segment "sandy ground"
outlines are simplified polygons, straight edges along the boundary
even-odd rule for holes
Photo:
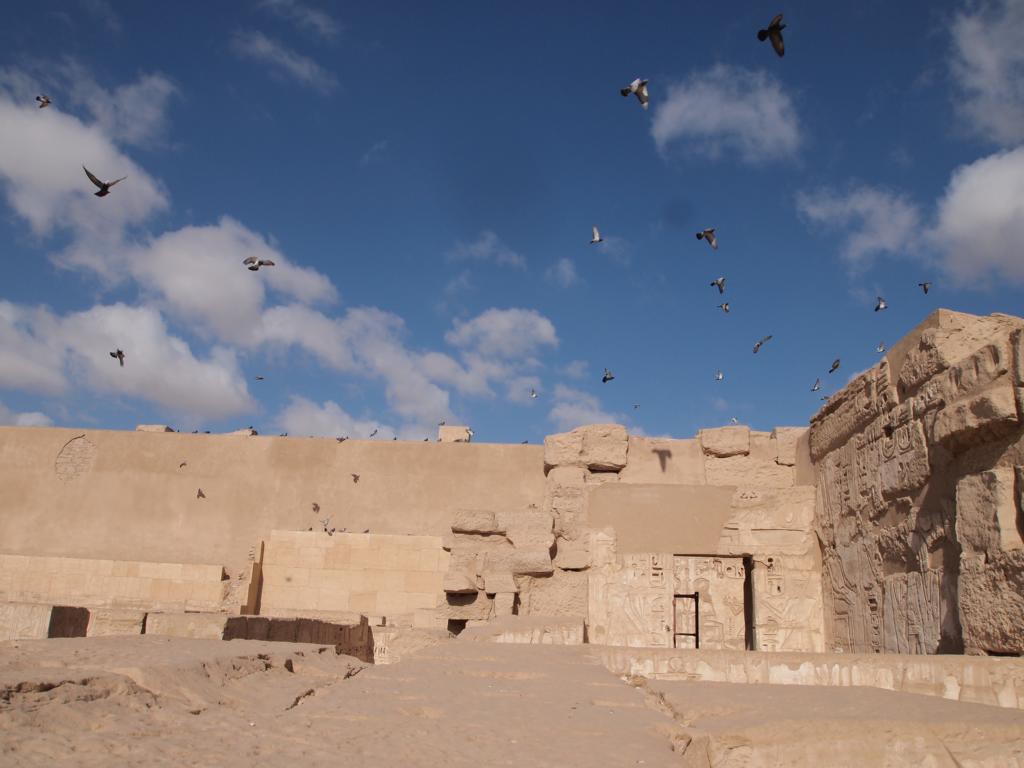
[[[259,766],[531,766],[854,766],[1024,766],[1024,712],[869,689],[836,689],[623,680],[606,671],[584,647],[514,646],[451,640],[422,650],[395,665],[374,667],[321,646],[247,641],[214,641],[140,636],[0,643],[0,766]]]

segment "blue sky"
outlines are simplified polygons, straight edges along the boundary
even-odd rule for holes
[[[127,428],[146,421],[216,431],[252,425],[267,433],[433,438],[438,420],[473,425],[477,441],[519,442],[592,421],[620,421],[639,434],[686,436],[734,417],[757,428],[806,423],[828,393],[877,360],[876,344],[892,344],[935,308],[1021,314],[1024,253],[1024,1],[697,6],[683,3],[589,4],[333,4],[294,0],[160,5],[92,1],[5,3],[0,72],[0,423]],[[755,34],[778,10],[785,12],[786,57],[779,59]],[[129,175],[107,198],[95,198],[80,165],[107,179]],[[617,92],[635,77],[650,79],[650,110]],[[277,262],[253,274],[239,262],[252,253]],[[718,229],[717,252],[693,236],[706,226]],[[118,346],[128,355],[123,370],[106,354]],[[766,333],[774,338],[755,356],[752,344]],[[53,106],[36,110],[37,93],[50,95]],[[707,283],[725,275],[724,297]],[[607,242],[589,245],[595,223]],[[891,308],[872,311],[878,294]],[[604,366],[617,378],[601,384]]]

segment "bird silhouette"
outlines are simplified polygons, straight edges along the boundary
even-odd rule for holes
[[[605,368],[601,381],[602,383],[606,383],[614,379],[615,377],[609,369]]]
[[[714,376],[715,381],[721,381],[724,379],[724,375],[722,371],[721,370],[717,370]]]
[[[917,285],[922,288],[924,294],[928,294],[932,284],[931,282],[921,282]]]
[[[635,94],[643,109],[647,110],[649,105],[649,94],[647,86],[649,81],[645,79],[638,78],[633,81],[625,88],[620,89],[620,93],[623,97],[627,97],[631,94]]]
[[[877,297],[877,302],[874,311],[876,312],[887,309],[888,307],[887,303],[882,296]]]
[[[696,233],[696,238],[699,240],[704,239],[713,249],[717,250],[717,238],[715,232],[716,232],[715,228],[708,228]]]
[[[257,381],[264,381],[266,377],[262,376],[259,375],[255,377],[256,382]]]
[[[111,357],[118,360],[120,367],[124,367],[125,353],[119,348],[115,351],[109,353]]]
[[[251,271],[257,271],[262,267],[271,266],[275,266],[275,264],[272,260],[260,259],[254,256],[249,256],[241,262]]]
[[[833,362],[828,372],[830,374],[834,372],[839,369],[840,365],[840,359],[838,358],[833,361]]]
[[[320,510],[320,506],[317,502],[313,502],[312,505],[312,511],[317,514]]]
[[[335,438],[338,443],[342,443],[348,439],[348,437],[346,436],[340,436]]]
[[[358,483],[360,479],[360,475],[356,473],[351,473],[351,476],[354,483]]]
[[[592,244],[597,244],[603,242],[603,239],[596,225],[592,226],[592,238],[590,242]]]
[[[197,494],[197,499],[202,499],[206,498],[206,496],[200,487],[199,489],[198,487]]]
[[[754,344],[753,351],[755,354],[758,353],[762,346],[774,337],[772,335],[768,335],[763,337]]]
[[[529,396],[531,399],[535,399],[539,396],[535,389],[531,388]]]
[[[733,425],[737,425],[739,424],[739,420],[735,417],[731,417],[730,422]]]
[[[821,383],[820,378],[816,378],[815,382],[811,389],[812,393],[813,392],[819,391],[821,387]]]
[[[725,302],[716,306],[716,308],[720,308],[725,313],[730,313],[730,306],[729,302]]]
[[[122,177],[113,181],[107,182],[102,181],[93,174],[83,165],[83,169],[92,183],[100,189],[93,194],[98,197],[104,197],[110,193],[110,188],[127,178],[128,177]]]
[[[369,437],[371,438],[377,435],[379,430],[377,429],[379,428],[375,428],[370,434]]]
[[[767,28],[759,30],[757,34],[758,39],[763,42],[765,39],[769,39],[773,48],[779,57],[784,57],[784,43],[782,31],[787,26],[782,23],[784,15],[780,13],[771,20]]]
[[[876,348],[876,352],[880,354],[885,352],[886,350],[886,346],[884,342],[879,342],[878,346]]]
[[[710,286],[717,287],[720,294],[724,293],[726,278],[724,277],[719,277],[709,283]]]
[[[34,98],[38,103],[40,109],[47,107],[51,105],[51,99],[47,95],[43,94],[44,95],[38,95]]]

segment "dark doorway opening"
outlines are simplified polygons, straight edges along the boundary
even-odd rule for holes
[[[467,619],[449,619],[447,622],[447,631],[453,635],[458,636],[466,627],[467,623]]]
[[[757,650],[755,630],[755,618],[753,588],[753,577],[754,561],[752,556],[746,554],[743,558],[744,577],[743,596],[745,635],[745,650]]]

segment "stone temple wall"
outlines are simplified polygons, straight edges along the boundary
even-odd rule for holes
[[[816,531],[822,547],[826,627],[829,649],[853,652],[928,653],[1024,653],[1024,550],[1022,508],[1024,449],[1022,398],[1024,383],[1024,320],[1004,315],[978,317],[939,309],[893,348],[877,365],[858,376],[823,407],[810,424],[810,451],[817,473]]]

